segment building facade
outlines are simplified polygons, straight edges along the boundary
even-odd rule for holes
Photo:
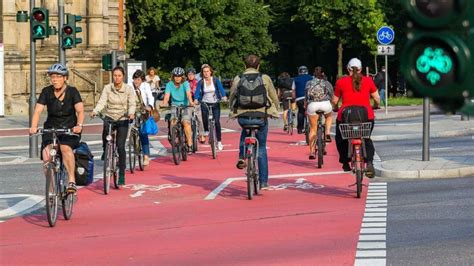
[[[84,41],[75,48],[66,50],[66,61],[70,72],[68,83],[77,87],[87,108],[92,107],[98,98],[103,85],[109,81],[109,73],[101,69],[102,55],[113,50],[124,50],[125,32],[124,28],[125,18],[124,12],[125,0],[60,0],[64,2],[65,12],[82,16],[82,20],[78,25],[82,27],[82,32],[77,34]],[[28,102],[30,90],[30,24],[16,22],[16,15],[18,10],[30,10],[29,0],[0,0],[0,13],[2,14],[0,22],[0,41],[4,46],[4,109],[6,115],[19,114],[28,114]],[[46,70],[50,65],[59,61],[58,46],[58,35],[52,35],[47,39],[36,41],[36,93],[40,93],[43,87],[47,86],[49,82]],[[49,9],[49,25],[61,29],[58,23],[58,0],[36,0],[36,7],[43,7]]]

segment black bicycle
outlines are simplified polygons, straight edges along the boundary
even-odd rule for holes
[[[105,153],[103,171],[103,186],[104,194],[108,194],[110,190],[110,182],[113,177],[114,187],[119,190],[118,177],[118,163],[119,159],[116,141],[116,136],[117,132],[114,128],[115,123],[122,122],[119,120],[115,121],[108,117],[101,114],[99,114],[98,117],[103,120],[103,121],[108,128],[108,133],[106,137],[106,142]]]
[[[293,135],[294,125],[294,114],[292,108],[292,97],[287,97],[286,99],[288,102],[287,119],[287,128],[286,132],[290,135]]]
[[[197,150],[198,152],[198,140],[199,136],[198,131],[198,123],[197,112],[193,108],[191,120],[192,138],[192,151],[194,154]],[[199,106],[196,108],[200,108]]]
[[[208,140],[211,147],[213,160],[217,158],[217,141],[215,123],[215,119],[213,116],[213,108],[214,108],[212,104],[208,104],[204,102],[200,103],[203,104],[208,110],[208,127],[209,131]]]
[[[259,143],[257,137],[256,139],[255,131],[261,127],[258,125],[246,125],[242,127],[246,132],[247,136],[244,141],[244,159],[247,165],[246,167],[247,185],[248,199],[251,201],[254,195],[258,195],[259,187],[258,161],[258,153]]]
[[[324,162],[323,158],[326,153],[326,136],[325,129],[324,112],[322,111],[318,111],[315,113],[317,113],[319,117],[317,127],[317,137],[315,140],[315,145],[317,148],[317,168],[321,168]]]
[[[186,111],[187,108],[193,106],[179,106],[173,105],[168,107],[164,107],[164,109],[170,109],[172,114],[174,114],[174,117],[170,117],[168,121],[168,128],[170,128],[169,133],[169,138],[172,150],[174,164],[179,165],[183,161],[187,161],[187,155],[188,149],[186,141],[184,129],[182,125],[182,121],[183,111]]]
[[[58,211],[58,201],[61,201],[64,218],[67,220],[71,219],[73,211],[73,206],[76,199],[76,193],[67,193],[68,177],[66,169],[62,162],[62,158],[59,143],[58,135],[70,135],[79,137],[79,135],[73,133],[71,129],[39,129],[37,133],[31,136],[46,134],[52,134],[52,144],[49,145],[49,161],[44,166],[46,170],[46,186],[45,193],[46,211],[48,222],[51,227],[54,227],[56,223]]]
[[[128,153],[130,173],[131,171],[132,175],[135,171],[137,163],[138,161],[138,166],[140,171],[144,171],[144,155],[143,150],[140,139],[140,135],[139,131],[142,123],[141,115],[138,115],[130,127],[130,131],[128,145]]]

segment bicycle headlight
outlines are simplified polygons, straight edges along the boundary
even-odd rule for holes
[[[112,140],[112,136],[111,135],[107,135],[106,138],[107,141],[111,141]]]
[[[50,149],[50,153],[49,151],[50,155],[51,156],[55,156],[57,153],[58,152],[54,149]]]

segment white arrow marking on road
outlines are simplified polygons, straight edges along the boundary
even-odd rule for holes
[[[43,196],[24,194],[7,194],[5,195],[0,195],[0,199],[17,198],[22,197],[26,197],[25,199],[6,209],[0,211],[0,218],[15,216],[22,213],[31,208],[37,205],[44,200]],[[38,208],[41,207],[40,205]]]

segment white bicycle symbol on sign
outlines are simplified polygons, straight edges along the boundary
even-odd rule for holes
[[[380,34],[379,35],[379,39],[382,40],[388,40],[388,41],[392,40],[393,37],[392,34],[391,35],[388,31],[384,31]]]

